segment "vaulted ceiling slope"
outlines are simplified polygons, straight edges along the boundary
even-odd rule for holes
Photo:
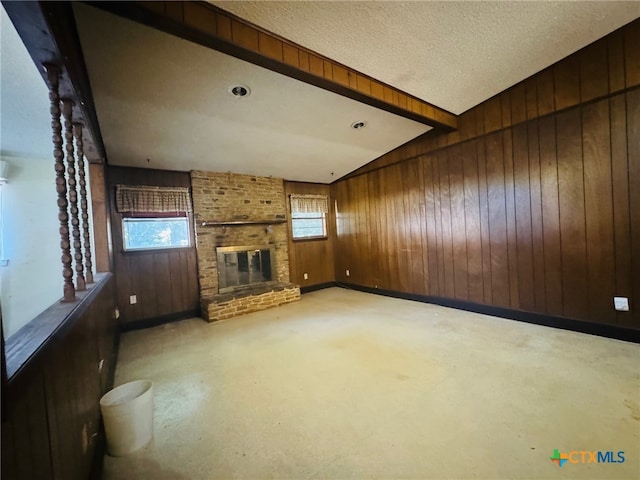
[[[226,1],[214,0],[209,2],[242,18],[428,102],[456,114],[460,114],[635,19],[640,17],[640,1],[435,1]]]
[[[289,180],[329,183],[427,131],[430,127],[313,86],[194,43],[84,4],[75,4],[75,15],[109,163],[115,165],[177,170],[202,170],[282,177]],[[251,93],[241,99],[229,93],[233,85],[245,85]],[[365,128],[355,129],[350,127],[359,120],[366,123]]]
[[[74,10],[109,164],[176,170],[197,169],[277,176],[292,180],[329,183],[427,131],[428,126],[361,103],[133,21],[76,2]],[[640,2],[218,2],[214,4],[281,36],[454,113],[460,113],[640,16]],[[238,100],[228,92],[238,83],[248,86],[251,94]],[[353,130],[352,123],[364,120],[366,128]],[[178,10],[185,12],[188,5],[180,4]]]

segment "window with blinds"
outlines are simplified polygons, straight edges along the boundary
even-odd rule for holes
[[[324,195],[291,195],[290,199],[291,205],[292,234],[294,240],[327,238],[326,216],[328,209],[328,197]]]

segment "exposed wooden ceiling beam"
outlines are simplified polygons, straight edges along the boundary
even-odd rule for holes
[[[457,130],[457,116],[339,63],[274,34],[205,2],[142,1],[138,2],[86,2],[110,12],[230,55],[288,76],[361,102],[445,131]]]
[[[93,163],[103,163],[106,157],[105,150],[94,105],[87,71],[82,53],[70,2],[19,2],[2,0],[3,6],[46,84],[49,85],[46,71],[43,66],[47,64],[55,64],[61,69],[60,88],[60,97],[73,100],[73,118],[84,125],[83,133],[84,151],[86,158]],[[49,104],[43,104],[42,108],[48,110]]]

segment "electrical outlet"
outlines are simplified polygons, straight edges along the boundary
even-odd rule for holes
[[[629,305],[628,298],[626,297],[614,297],[614,304],[615,310],[620,311],[628,311],[630,310]]]
[[[308,279],[308,275],[309,274],[305,273],[304,272],[303,277],[306,281]]]
[[[130,295],[130,304],[132,305],[137,303],[137,297],[134,293],[134,295]]]
[[[345,274],[346,272],[346,276],[350,276],[350,270],[348,269],[346,269]]]

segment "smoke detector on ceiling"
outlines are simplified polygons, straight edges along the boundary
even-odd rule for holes
[[[234,96],[237,98],[243,98],[249,96],[251,92],[250,88],[248,86],[242,85],[238,84],[240,85],[234,85],[230,87],[229,88],[229,92]]]
[[[364,121],[357,121],[353,123],[352,122],[351,127],[354,129],[361,129],[365,127],[366,126],[366,122]]]

